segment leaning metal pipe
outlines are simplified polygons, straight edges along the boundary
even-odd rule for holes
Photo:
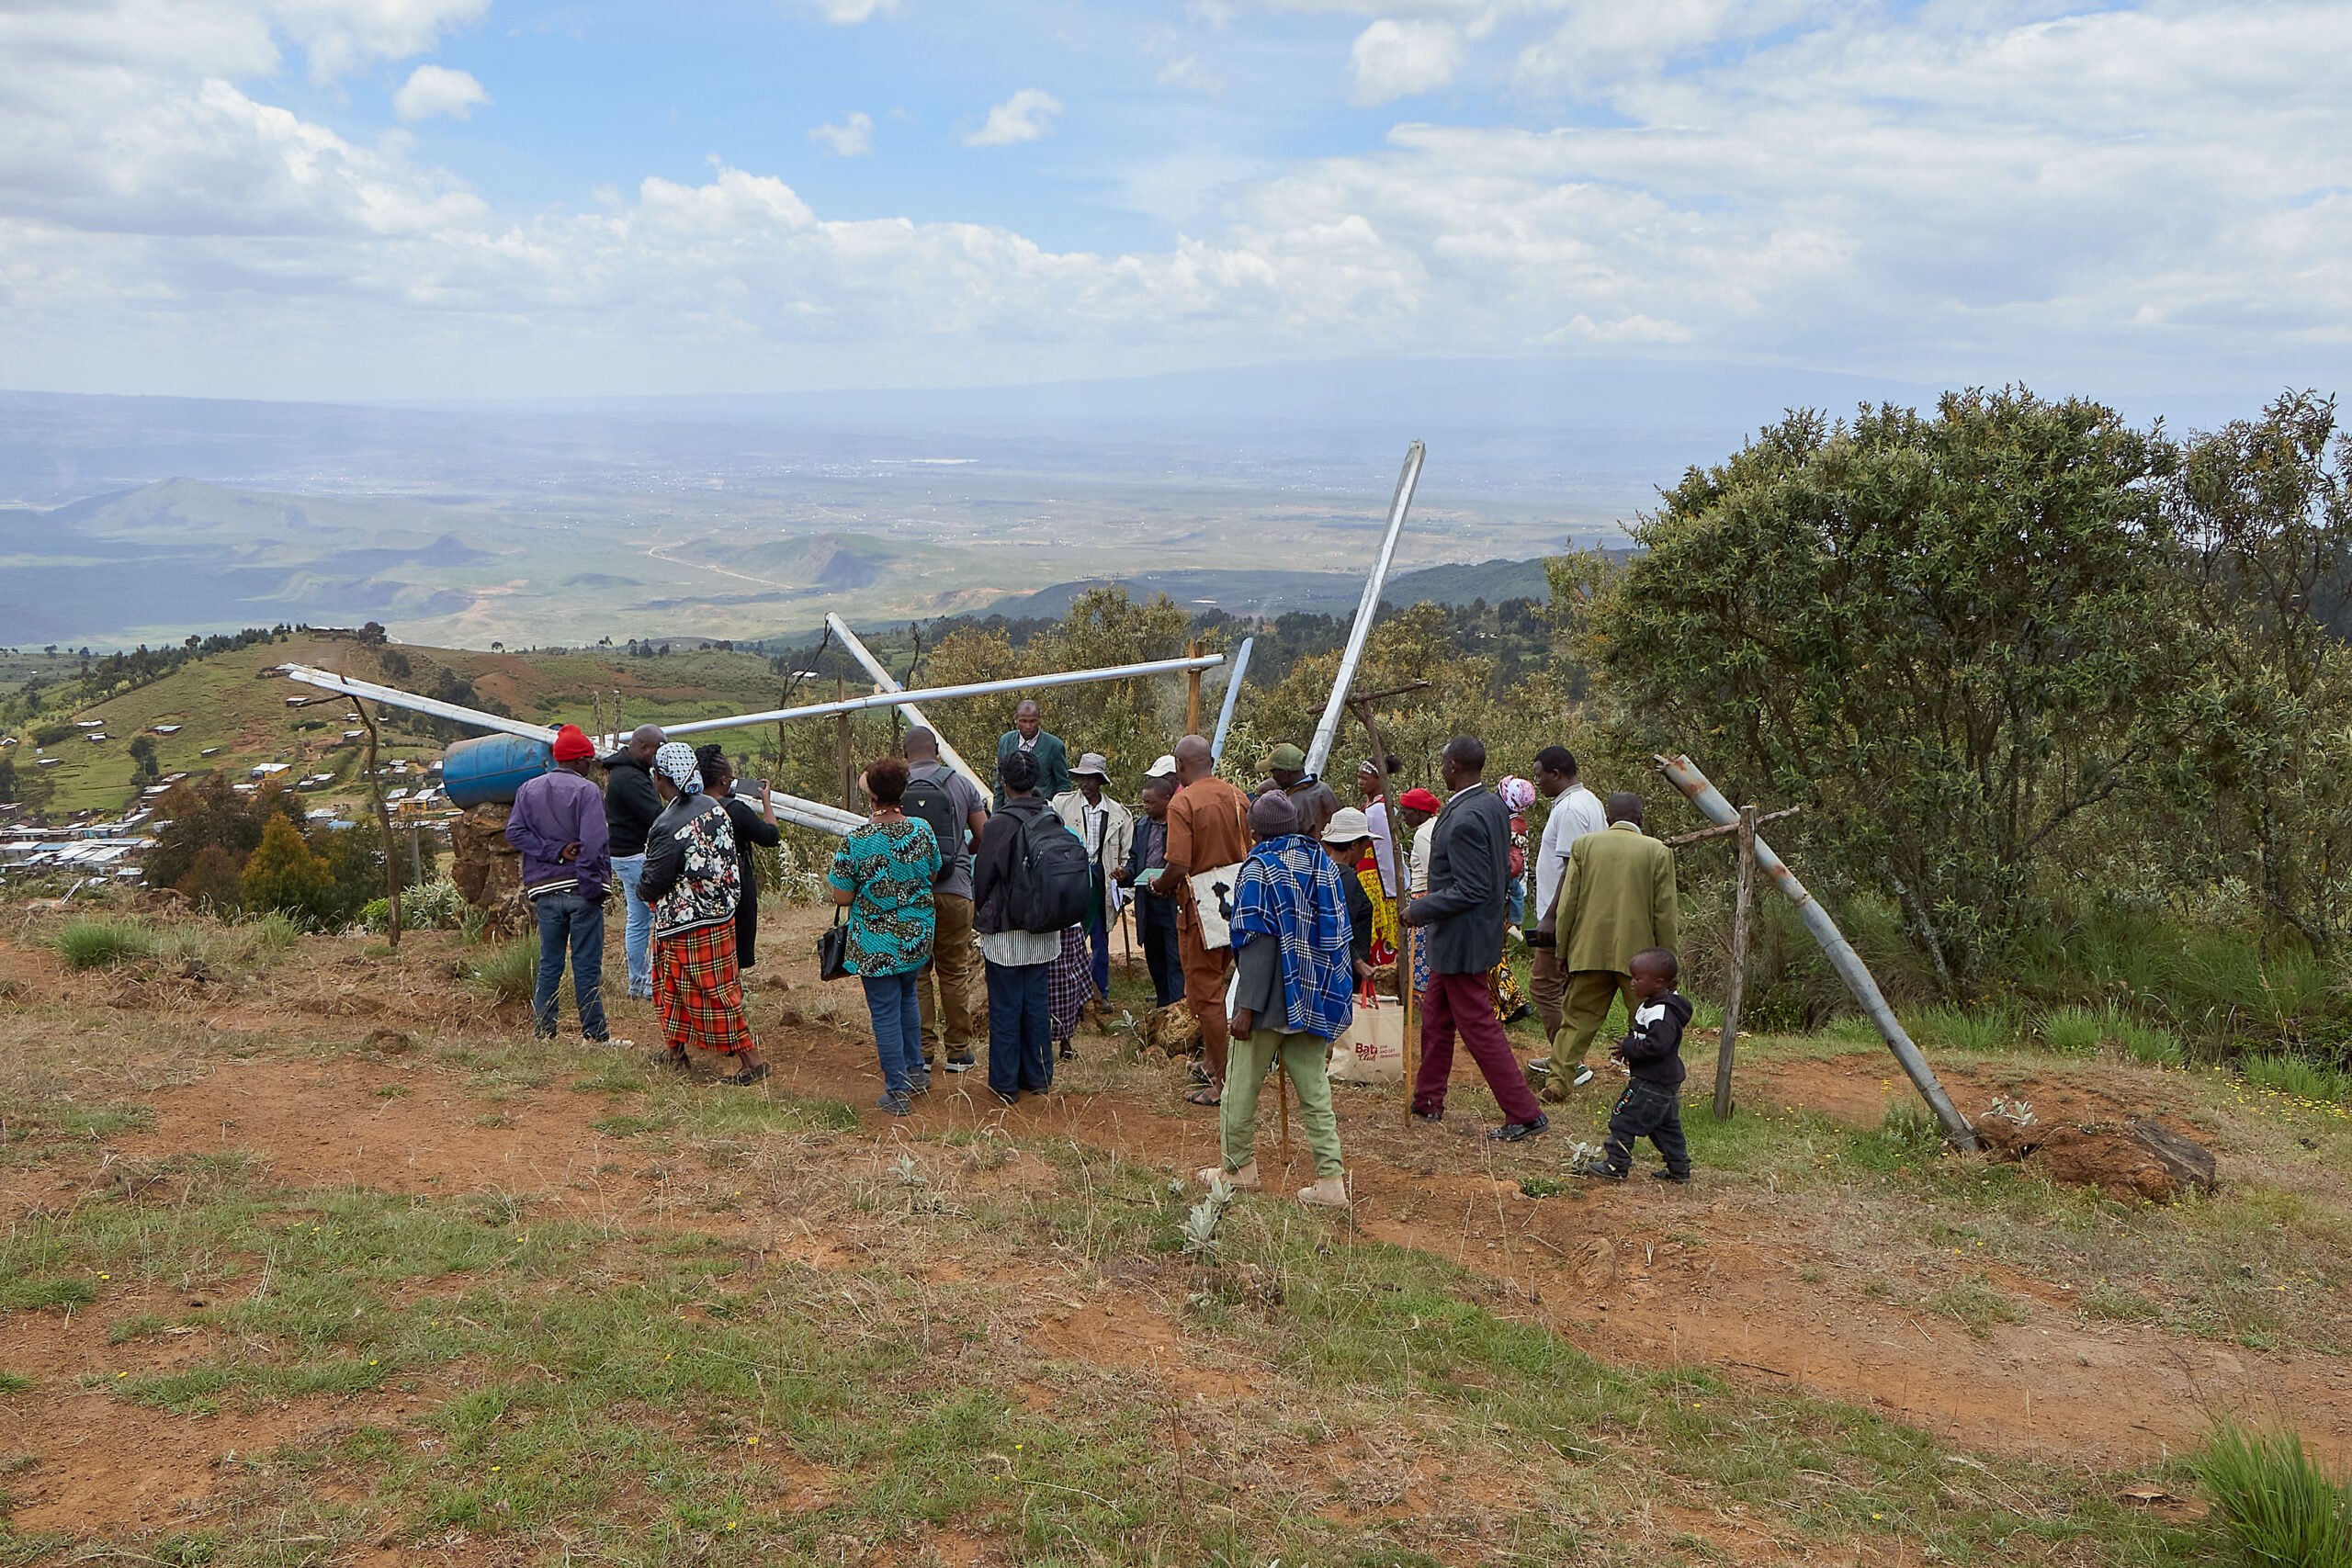
[[[904,688],[868,649],[837,614],[827,614],[827,626],[883,693],[900,693]],[[896,705],[910,725],[930,729],[937,739],[941,760],[981,792],[984,796],[991,795],[992,784],[981,779],[915,704],[903,701]]]
[[[278,667],[281,672],[295,681],[349,696],[359,697],[546,744],[552,741],[556,726],[537,726],[310,667],[290,664]]]
[[[1425,455],[1424,443],[1416,440],[1409,445],[1393,499],[1384,540],[1372,570],[1367,579],[1329,699],[1306,753],[1306,773],[1319,777],[1337,736],[1356,670],[1375,618],[1397,541],[1416,489]]]
[[[843,838],[865,824],[866,818],[848,811],[773,790],[769,796],[778,818],[807,829]],[[762,801],[758,789],[739,780],[732,788],[733,796],[758,807]]]
[[[1796,907],[1806,925],[1956,1146],[1973,1151],[1978,1145],[1973,1127],[1951,1100],[1933,1070],[1901,1025],[1862,961],[1826,911],[1783,862],[1758,837],[1754,840],[1756,864]],[[1720,825],[1736,825],[1739,814],[1686,755],[1654,757],[1660,770],[1704,817]]]
[[[865,711],[878,707],[899,705],[911,700],[936,701],[1070,684],[1143,677],[1212,668],[1223,662],[1223,655],[1159,660],[1097,670],[1045,674],[902,693],[877,693],[869,696],[735,716],[662,725],[668,737]]]
[[[1220,760],[1229,727],[1235,712],[1238,699],[1245,677],[1254,642],[1253,637],[1243,640],[1236,653],[1234,665],[1226,692],[1211,745],[1213,761]]]

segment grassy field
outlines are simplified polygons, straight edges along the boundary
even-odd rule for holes
[[[1686,1112],[1702,1173],[1691,1190],[1591,1189],[1566,1177],[1572,1140],[1597,1136],[1605,1100],[1571,1101],[1546,1139],[1510,1148],[1408,1127],[1391,1093],[1341,1090],[1356,1212],[1316,1215],[1268,1194],[1224,1209],[1205,1242],[1185,1177],[1213,1145],[1207,1114],[1180,1106],[1176,1072],[1119,1036],[1083,1035],[1052,1097],[1006,1111],[958,1081],[895,1124],[871,1112],[873,1066],[855,995],[807,981],[808,911],[771,914],[752,1003],[778,1077],[751,1095],[647,1069],[636,1054],[539,1044],[455,973],[477,953],[452,936],[279,941],[198,920],[154,925],[145,956],[70,972],[40,919],[0,953],[1,1403],[6,1563],[117,1554],[173,1564],[448,1561],[1159,1563],[2168,1562],[2233,1560],[2186,1464],[2214,1414],[2291,1425],[2337,1463],[2350,1446],[2352,1118],[2218,1074],[2047,1055],[2027,1040],[1938,1056],[1956,1097],[2149,1110],[2198,1130],[2225,1161],[2220,1195],[2161,1209],[2124,1205],[1940,1150],[1875,1052],[1836,1035],[1754,1042],[1731,1122]],[[1473,1131],[1493,1104],[1465,1077],[1453,1116]],[[628,1003],[617,1027],[645,1040],[653,1021]]]

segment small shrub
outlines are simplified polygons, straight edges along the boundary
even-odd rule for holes
[[[2281,1568],[2352,1568],[2352,1485],[2327,1476],[2309,1459],[2296,1432],[2252,1435],[2224,1425],[2188,1463],[2249,1562]]]
[[[2121,1053],[2133,1060],[2152,1066],[2180,1066],[2186,1058],[2179,1035],[2169,1030],[2129,1018],[2118,1018],[2116,1036]]]
[[[401,890],[402,930],[462,930],[471,907],[453,883],[444,878]],[[364,906],[360,921],[370,932],[388,935],[390,929],[390,902],[379,897]]]
[[[2026,1321],[2024,1311],[1981,1275],[1952,1284],[1928,1297],[1925,1305],[1959,1324],[1973,1337],[1989,1338],[1995,1324],[2018,1324]]]
[[[2251,1084],[2307,1101],[2352,1100],[2352,1076],[2297,1055],[2280,1055],[2247,1057],[2243,1064],[2244,1074]]]
[[[153,935],[142,927],[121,921],[87,921],[67,926],[56,935],[55,944],[70,966],[76,969],[109,967],[152,955],[155,948]]]
[[[2082,1007],[2071,1006],[2059,1009],[2046,1015],[2041,1022],[2040,1033],[2046,1047],[2053,1053],[2064,1055],[2087,1055],[2096,1053],[2104,1035],[2106,1020],[2101,1014]]]
[[[530,1003],[535,992],[539,957],[537,942],[527,941],[512,941],[491,947],[468,966],[468,982],[479,994],[494,1002]]]
[[[11,1395],[30,1392],[35,1386],[34,1380],[20,1374],[0,1369],[0,1395]]]
[[[2013,1047],[2019,1032],[2015,1016],[2006,1008],[1993,1005],[1966,1010],[1940,1004],[1925,1010],[1917,1018],[1917,1032],[1929,1043],[1947,1049],[1981,1053],[1995,1052]]]
[[[298,920],[280,911],[273,909],[243,923],[253,938],[257,950],[265,952],[283,952],[299,945],[303,928]]]
[[[2162,1314],[2158,1305],[2139,1292],[2119,1287],[2098,1287],[2082,1293],[2077,1303],[2084,1317],[2099,1321],[2120,1322],[2148,1322],[2156,1320]]]

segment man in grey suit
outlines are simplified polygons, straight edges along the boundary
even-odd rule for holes
[[[1450,796],[1433,826],[1428,892],[1406,906],[1400,917],[1408,926],[1427,927],[1430,980],[1422,1017],[1421,1062],[1413,1094],[1413,1115],[1426,1123],[1442,1122],[1457,1032],[1489,1085],[1507,1121],[1488,1137],[1515,1142],[1544,1131],[1548,1125],[1497,1019],[1487,976],[1501,957],[1508,918],[1510,812],[1482,784],[1486,750],[1477,739],[1463,737],[1451,740],[1441,758],[1441,776]]]
[[[1038,795],[1048,801],[1071,790],[1072,783],[1066,749],[1060,738],[1043,730],[1040,706],[1033,700],[1023,700],[1015,710],[1014,729],[1004,733],[999,740],[997,781],[994,795],[994,808],[1001,812],[1008,798],[1002,782],[1003,761],[1016,751],[1030,752],[1039,771]]]

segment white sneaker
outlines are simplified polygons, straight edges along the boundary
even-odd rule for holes
[[[1579,1065],[1571,1081],[1571,1087],[1580,1087],[1591,1081],[1595,1074],[1589,1066]]]

